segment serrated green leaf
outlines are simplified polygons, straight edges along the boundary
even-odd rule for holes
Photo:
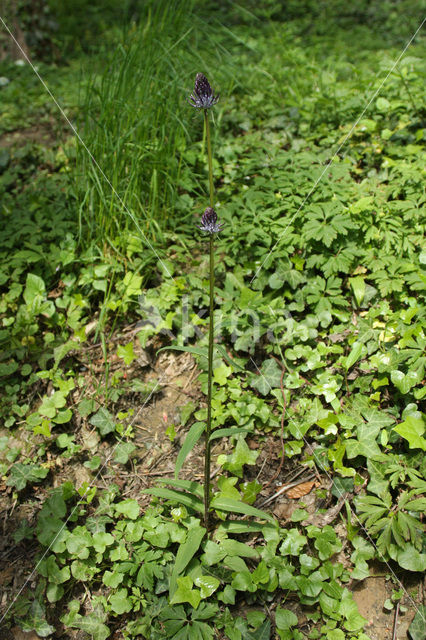
[[[133,342],[129,342],[126,346],[119,345],[117,349],[117,356],[123,359],[125,365],[129,365],[135,360],[137,356],[134,352]]]

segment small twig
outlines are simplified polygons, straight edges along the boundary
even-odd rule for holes
[[[173,475],[173,471],[168,470],[164,470],[162,471],[151,471],[145,472],[145,475],[148,476],[152,476],[171,475],[169,474]]]
[[[256,477],[256,480],[258,480],[268,459],[266,456],[259,471]]]
[[[197,364],[195,364],[193,369],[188,379],[188,380],[182,390],[182,391],[186,392],[185,391],[189,385],[191,383],[196,371],[197,371]]]
[[[397,636],[397,626],[399,611],[400,606],[400,602],[398,601],[396,605],[395,613],[394,617],[394,621],[393,630],[392,640],[396,640]]]

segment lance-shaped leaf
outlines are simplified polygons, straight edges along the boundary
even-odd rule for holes
[[[203,503],[192,495],[178,491],[171,490],[166,488],[158,487],[155,487],[144,490],[143,493],[152,495],[179,503],[191,508],[198,512],[202,513],[204,509]]]
[[[250,505],[246,504],[234,499],[218,496],[211,500],[211,507],[220,511],[234,512],[267,520],[272,523],[276,523],[274,519],[271,515],[260,510]]]
[[[205,429],[205,424],[201,422],[197,422],[192,425],[178,454],[175,467],[175,477],[176,479],[187,457],[194,447],[200,438]]]

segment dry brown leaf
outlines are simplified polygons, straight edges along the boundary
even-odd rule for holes
[[[17,627],[15,627],[11,629],[12,636],[14,640],[40,640],[40,636],[34,631],[27,632],[23,632],[22,630]]]
[[[4,587],[5,586],[10,583],[15,573],[15,571],[12,567],[8,567],[0,571],[0,586]]]
[[[291,499],[298,499],[310,493],[316,484],[316,480],[313,481],[305,482],[298,485],[288,490],[285,495]]]

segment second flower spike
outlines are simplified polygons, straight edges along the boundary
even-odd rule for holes
[[[220,95],[215,95],[209,82],[204,74],[198,73],[195,80],[194,90],[188,100],[193,107],[207,109],[215,105],[218,101]]]
[[[224,223],[218,222],[218,218],[216,213],[214,209],[210,207],[207,207],[204,212],[201,219],[201,225],[197,225],[199,229],[208,233],[212,234],[220,232]]]

